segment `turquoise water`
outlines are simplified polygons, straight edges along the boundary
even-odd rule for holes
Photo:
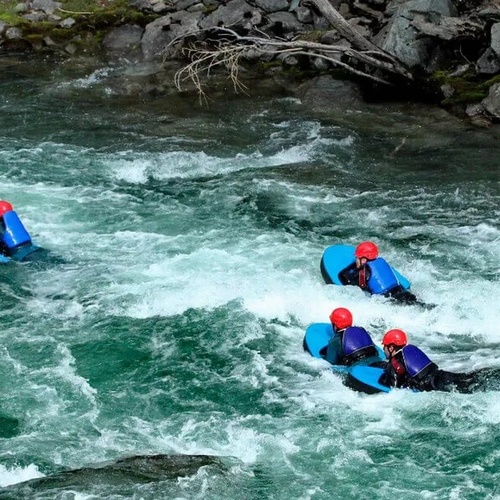
[[[68,70],[9,58],[0,61],[0,198],[11,200],[37,244],[46,249],[37,260],[0,266],[2,300],[0,338],[0,498],[100,498],[329,499],[334,498],[499,499],[500,389],[471,395],[396,391],[388,395],[367,396],[350,391],[325,364],[302,351],[303,332],[309,323],[326,321],[332,307],[350,307],[357,323],[368,328],[377,342],[388,328],[401,327],[443,368],[458,371],[500,365],[499,319],[500,229],[498,224],[500,187],[498,135],[495,130],[475,130],[427,110],[386,108],[338,117],[313,117],[298,99],[261,93],[218,100],[205,109],[186,96],[134,100],[117,94],[115,68]],[[318,267],[325,247],[340,242],[353,244],[365,238],[377,241],[388,260],[412,282],[413,293],[436,308],[402,307],[349,287],[325,286]],[[95,467],[133,455],[200,454],[219,457],[220,463],[196,468],[185,477],[156,473],[151,481],[105,469],[99,476],[86,469],[60,482],[49,480],[63,470]]]

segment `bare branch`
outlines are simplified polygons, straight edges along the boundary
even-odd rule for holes
[[[344,38],[353,44],[358,50],[380,50],[378,47],[368,40],[355,30],[350,25],[331,4],[328,0],[309,0],[337,30]]]
[[[391,55],[383,51],[353,30],[350,26],[326,0],[311,0],[333,24],[338,30],[342,29],[345,37],[351,42],[352,46],[338,45],[329,45],[303,40],[290,41],[272,38],[265,34],[261,36],[242,36],[229,27],[220,27],[189,33],[173,40],[165,50],[169,51],[171,47],[189,36],[214,33],[214,39],[206,38],[203,43],[199,42],[182,50],[192,61],[176,73],[174,81],[180,91],[183,82],[190,80],[198,91],[200,100],[207,101],[200,75],[205,74],[209,77],[212,70],[217,67],[223,67],[227,72],[236,92],[245,91],[246,87],[239,79],[240,60],[245,58],[250,51],[270,56],[303,56],[325,60],[357,76],[388,85],[392,84],[390,79],[378,74],[374,74],[373,70],[379,70],[388,76],[392,75],[412,81],[412,74]],[[355,60],[366,68],[354,65]],[[208,47],[210,42],[214,47]],[[347,60],[341,60],[343,55]]]

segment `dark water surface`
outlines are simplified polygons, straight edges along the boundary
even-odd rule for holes
[[[326,365],[302,352],[302,337],[309,322],[325,322],[333,306],[347,306],[378,342],[386,329],[400,327],[443,368],[458,371],[500,365],[499,315],[500,235],[500,149],[496,130],[476,130],[431,109],[389,106],[340,116],[314,116],[295,98],[268,95],[256,89],[251,97],[228,95],[205,108],[186,96],[137,100],[117,94],[117,69],[86,70],[0,58],[0,198],[11,200],[36,242],[48,251],[37,261],[0,266],[0,360],[0,498],[98,498],[329,499],[334,498],[499,499],[500,390],[469,395],[396,391],[388,395],[367,396],[350,391]],[[385,257],[412,281],[413,292],[436,308],[399,307],[381,298],[369,298],[357,289],[325,286],[318,268],[322,251],[338,241],[353,244],[366,238],[378,242]],[[180,478],[170,461],[143,476],[104,467],[97,472],[88,469],[133,455],[208,455],[218,457],[215,463],[196,463]],[[48,480],[52,474],[83,467],[83,472]],[[44,477],[47,481],[21,482]]]

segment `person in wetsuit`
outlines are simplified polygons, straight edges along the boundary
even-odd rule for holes
[[[336,365],[349,365],[367,358],[374,357],[373,362],[380,361],[377,349],[369,334],[364,328],[353,326],[353,317],[350,311],[345,308],[341,307],[333,310],[330,316],[333,332],[333,336],[329,343],[320,353],[329,363]]]
[[[359,244],[355,250],[355,262],[344,269],[339,274],[339,279],[343,285],[355,285],[372,294],[379,294],[393,298],[401,302],[409,304],[413,304],[418,302],[416,296],[401,286],[394,272],[388,263],[383,258],[379,257],[379,251],[376,244],[370,241],[366,241]]]
[[[11,257],[21,248],[27,245],[31,245],[31,238],[18,216],[14,210],[12,204],[4,200],[0,200],[0,253],[7,257]]]
[[[455,391],[462,393],[470,393],[481,390],[500,389],[500,368],[484,368],[470,373],[456,373],[442,370],[419,348],[409,343],[406,333],[399,329],[392,329],[385,334],[382,340],[384,352],[388,360],[385,370],[379,382],[389,387],[406,388],[415,389],[419,391],[444,391],[448,392]]]
[[[9,250],[8,246],[4,243],[3,238],[5,230],[5,224],[3,219],[3,215],[7,212],[12,211],[13,207],[10,203],[6,201],[0,200],[0,254],[5,256],[9,256]]]

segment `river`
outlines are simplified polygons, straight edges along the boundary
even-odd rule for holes
[[[77,70],[13,57],[0,59],[0,198],[11,201],[42,252],[37,260],[0,265],[2,300],[0,338],[0,498],[213,499],[500,499],[500,389],[476,394],[392,392],[386,395],[364,395],[348,389],[326,364],[301,350],[305,328],[312,322],[325,322],[334,306],[350,307],[357,324],[366,327],[378,343],[386,329],[400,327],[442,368],[459,372],[500,364],[499,299],[500,253],[500,152],[497,129],[478,130],[424,106],[380,106],[370,113],[346,113],[341,117],[312,115],[299,99],[263,92],[216,99],[206,107],[183,95],[134,99],[115,93],[116,72],[111,68]],[[319,268],[322,251],[334,243],[354,244],[367,239],[378,242],[382,255],[411,281],[414,294],[437,307],[399,306],[384,298],[366,296],[359,288],[324,285]],[[63,486],[47,480],[65,470],[94,467],[133,455],[198,454],[219,456],[221,466],[205,466],[181,478],[158,475],[148,482],[125,476],[80,474]]]

